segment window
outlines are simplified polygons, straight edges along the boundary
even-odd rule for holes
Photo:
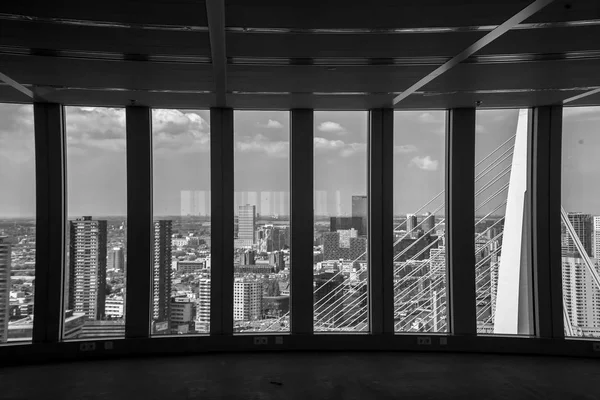
[[[445,228],[445,183],[444,166],[445,144],[445,125],[446,113],[442,111],[396,111],[394,116],[394,319],[396,332],[444,332],[448,330],[447,319]]]
[[[94,107],[65,107],[68,217],[67,232],[67,261],[65,277],[65,321],[63,331],[63,339],[91,339],[99,337],[114,337],[125,336],[125,310],[127,251],[126,247],[127,223],[126,150],[125,109]]]
[[[315,127],[314,150],[314,219],[315,223],[314,264],[314,332],[360,332],[369,330],[368,299],[368,271],[367,242],[368,226],[367,165],[368,112],[333,112],[321,111],[314,114]]]
[[[530,199],[528,190],[530,153],[528,139],[530,133],[529,122],[530,109],[516,110],[480,110],[476,112],[475,191],[475,256],[477,330],[479,334],[533,335],[532,279],[531,262]]]
[[[0,343],[28,340],[32,338],[34,310],[36,227],[35,155],[33,109],[32,105],[0,104],[0,285]]]
[[[600,337],[600,201],[595,189],[595,183],[600,175],[600,165],[597,161],[597,151],[600,147],[600,138],[597,127],[600,120],[600,107],[575,107],[564,109],[563,120],[562,163],[562,217],[561,242],[562,264],[562,283],[565,335],[571,337]]]
[[[152,272],[151,331],[153,335],[174,334],[208,333],[210,329],[211,253],[210,131],[210,115],[208,110],[194,111],[190,110],[158,109],[152,111],[153,147],[153,175],[154,239],[154,248]]]
[[[290,260],[289,139],[289,113],[279,111],[234,111],[234,222],[234,307],[234,333],[251,332],[290,331]]]

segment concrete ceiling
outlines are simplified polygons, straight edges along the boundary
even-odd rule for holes
[[[0,4],[0,74],[0,102],[20,102],[36,100],[78,105],[113,105],[143,104],[158,107],[202,108],[216,106],[262,109],[305,107],[325,109],[364,109],[376,107],[417,108],[442,108],[474,106],[479,100],[483,107],[518,107],[554,104],[600,89],[600,0],[510,0],[498,1],[438,0],[375,0],[350,6],[348,1],[186,0],[111,0],[93,3],[68,0],[56,2],[21,1]],[[532,3],[536,11],[490,43],[455,64],[452,59],[520,13]],[[394,105],[394,99],[447,62],[451,66]],[[600,105],[600,97],[597,93],[568,102],[572,105]]]

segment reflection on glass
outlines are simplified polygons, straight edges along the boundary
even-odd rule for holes
[[[529,132],[529,109],[516,110],[480,110],[476,112],[475,193],[476,304],[477,330],[479,334],[533,335],[532,279],[531,264],[530,200],[527,193],[529,176],[528,168],[529,158],[528,138]]]
[[[313,283],[314,303],[314,332],[338,331],[345,332],[369,331],[367,242],[368,226],[367,169],[367,112],[315,112],[314,165],[314,219],[315,223],[314,244],[314,279]]]
[[[290,311],[290,271],[291,265],[290,246],[289,171],[289,112],[234,111],[235,134],[234,171],[234,223],[234,333],[246,332],[289,331]]]
[[[600,203],[595,184],[600,176],[600,165],[597,161],[597,151],[600,147],[600,136],[597,129],[600,118],[600,107],[575,107],[564,109],[563,120],[562,165],[562,223],[561,236],[562,268],[562,283],[565,335],[571,337],[600,338]]]
[[[65,277],[65,318],[63,332],[63,339],[92,339],[98,337],[112,337],[125,336],[125,304],[127,251],[126,246],[127,219],[126,214],[126,160],[125,109],[93,107],[65,107],[68,202],[67,266]]]
[[[446,113],[442,111],[420,112],[394,112],[394,319],[396,332],[447,332],[445,225],[444,167],[445,129]]]
[[[211,253],[210,156],[210,116],[207,110],[194,111],[188,110],[158,109],[152,111],[153,141],[153,175],[154,239],[152,274],[151,323],[151,335],[208,333],[210,328]]]
[[[28,340],[32,338],[34,310],[36,227],[35,214],[35,158],[33,109],[32,105],[0,104],[0,317],[0,343]]]

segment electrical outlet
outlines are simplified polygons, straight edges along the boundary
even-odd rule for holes
[[[104,349],[107,350],[113,350],[114,346],[112,341],[107,341],[105,342],[104,343]]]
[[[267,345],[268,343],[268,337],[264,336],[255,336],[253,340],[255,345]]]
[[[593,343],[593,351],[596,352],[600,352],[600,342],[597,342]]]
[[[281,336],[276,336],[275,339],[275,344],[280,345],[284,344],[283,343],[283,337]]]
[[[85,343],[80,343],[80,351],[94,351],[96,348],[96,344],[92,342],[83,342]]]
[[[418,337],[417,340],[417,344],[420,345],[431,345],[431,338],[429,337]]]
[[[446,346],[447,344],[447,342],[448,338],[446,337],[440,337],[439,344],[442,346]]]

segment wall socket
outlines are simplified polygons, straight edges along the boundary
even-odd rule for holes
[[[254,345],[267,345],[268,343],[268,337],[266,336],[256,336],[252,339],[254,340]]]
[[[594,342],[592,345],[593,351],[596,352],[600,352],[600,342]]]
[[[80,351],[94,351],[96,348],[96,343],[92,342],[83,342],[85,343],[80,343]]]
[[[418,337],[417,340],[417,344],[420,345],[430,345],[432,344],[431,339],[431,337]]]

